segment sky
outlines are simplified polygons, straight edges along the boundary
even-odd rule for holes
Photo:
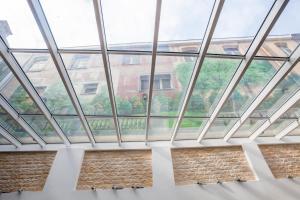
[[[99,41],[92,0],[40,0],[56,42],[60,48],[84,46],[99,45]],[[108,45],[121,43],[152,42],[153,38],[156,3],[156,0],[102,0],[104,22],[107,40]],[[198,39],[202,39],[207,25],[214,2],[213,0],[162,0],[161,17],[159,35],[159,41],[179,40]],[[254,36],[257,32],[273,3],[273,0],[226,0],[215,31],[213,38],[241,37],[246,36]],[[16,48],[47,48],[40,33],[26,0],[0,0],[1,4],[0,9],[0,20],[7,20],[13,34],[7,38],[11,47]],[[277,35],[281,34],[300,33],[300,18],[297,13],[300,9],[300,0],[290,0],[289,4],[276,24],[271,33]]]

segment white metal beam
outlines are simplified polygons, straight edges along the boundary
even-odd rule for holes
[[[275,136],[275,138],[280,139],[284,137],[291,132],[297,128],[300,124],[300,119],[297,120],[292,123],[287,127],[280,132],[280,133]]]
[[[28,3],[34,16],[37,23],[45,41],[49,50],[51,56],[63,83],[64,83],[66,89],[77,113],[82,124],[87,134],[92,145],[94,145],[95,141],[87,121],[86,117],[85,117],[79,101],[76,95],[76,93],[73,87],[70,79],[68,75],[62,59],[58,52],[58,49],[45,16],[39,1],[37,0],[27,0]]]
[[[101,1],[99,0],[93,0],[95,15],[97,26],[100,44],[102,57],[105,73],[107,84],[110,101],[111,105],[114,123],[116,129],[117,137],[119,145],[121,145],[121,136],[119,122],[117,112],[116,102],[114,92],[112,78],[110,67],[109,59],[107,50],[107,46],[105,32],[103,15]]]
[[[4,128],[0,126],[0,134],[6,139],[14,145],[15,147],[20,148],[22,145],[20,142],[7,132]]]
[[[251,63],[254,57],[265,40],[272,28],[275,23],[287,4],[289,0],[276,0],[268,15],[262,25],[246,54],[245,57],[238,68],[222,96],[219,101],[217,105],[212,113],[210,118],[205,125],[200,134],[197,140],[199,143],[203,139],[209,129],[215,120],[218,114],[225,103],[243,75],[246,70]]]
[[[212,11],[204,37],[200,50],[199,54],[196,61],[194,69],[192,74],[191,79],[187,88],[186,94],[184,98],[182,106],[180,110],[178,119],[174,127],[174,128],[171,139],[171,143],[173,143],[175,139],[179,129],[182,119],[183,121],[184,114],[188,106],[188,104],[193,92],[193,90],[196,84],[198,76],[201,70],[201,68],[211,40],[216,26],[224,3],[224,0],[216,0]]]
[[[292,69],[298,62],[300,59],[300,48],[297,48],[297,49],[291,56],[289,61],[285,62],[283,66],[281,67],[275,75],[264,88],[249,107],[244,113],[241,117],[239,121],[231,128],[224,138],[225,141],[227,141],[235,134],[238,129],[251,115],[254,111],[262,102],[273,90],[279,84],[281,80],[285,78],[285,77]]]
[[[156,3],[156,10],[155,21],[154,34],[152,51],[151,70],[150,80],[149,85],[148,98],[147,111],[146,116],[147,114],[146,123],[146,135],[145,140],[146,144],[148,142],[149,128],[150,119],[152,102],[153,90],[153,86],[155,70],[156,62],[157,50],[158,42],[159,28],[161,12],[161,6],[162,2],[161,0],[157,0]]]
[[[260,135],[273,123],[283,114],[296,103],[300,100],[300,90],[299,90],[282,105],[269,119],[250,136],[250,139],[253,140],[257,138]]]

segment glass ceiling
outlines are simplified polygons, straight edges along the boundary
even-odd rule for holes
[[[300,103],[290,104],[288,100],[297,96],[300,87],[300,63],[295,63],[299,57],[300,31],[299,0],[290,0],[278,18],[271,11],[281,4],[274,0],[226,0],[219,14],[214,12],[218,5],[214,0],[162,0],[160,4],[153,0],[100,0],[101,18],[96,18],[93,0],[40,0],[32,4],[28,1],[3,1],[0,7],[0,99],[0,126],[23,145],[41,143],[31,134],[36,134],[45,144],[78,143],[108,143],[189,140],[197,140],[208,122],[210,124],[203,139],[223,139],[253,104],[258,96],[262,94],[285,65],[292,66],[277,82],[239,127],[230,138],[248,138],[281,108],[286,105],[287,111],[264,131],[258,137],[274,137],[300,117]],[[235,86],[212,122],[210,120],[230,84]],[[232,78],[244,62],[250,62],[238,80]],[[0,145],[6,145],[14,142],[0,134]],[[257,49],[250,59],[246,58],[249,48]],[[300,132],[297,128],[286,136],[299,136]],[[216,23],[212,23],[214,13],[218,15]],[[261,36],[267,30],[265,39]],[[199,74],[192,74],[199,68]],[[64,133],[65,139],[61,137],[60,132]],[[269,23],[268,17],[275,23]]]

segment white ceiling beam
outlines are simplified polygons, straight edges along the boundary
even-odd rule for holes
[[[7,132],[4,128],[0,126],[0,134],[11,143],[16,147],[19,148],[23,145],[20,143],[20,142]]]
[[[224,0],[216,0],[213,8],[212,11],[204,37],[200,49],[190,81],[186,91],[181,109],[180,110],[178,119],[175,124],[171,139],[171,143],[173,143],[174,142],[180,126],[182,120],[183,120],[185,112],[188,106],[189,101],[192,95],[194,87],[195,87],[199,73],[200,73],[201,69],[203,63],[211,40],[218,21],[222,8],[223,8]]]
[[[275,136],[275,138],[280,139],[281,139],[297,128],[300,124],[300,119],[298,119],[292,123],[287,127],[280,132],[280,133]]]
[[[251,63],[254,57],[267,37],[273,26],[277,20],[287,4],[289,0],[276,0],[269,13],[262,25],[253,41],[240,65],[231,80],[223,94],[214,110],[211,115],[209,119],[200,133],[200,134],[197,140],[199,143],[203,139],[209,129],[215,120],[218,114],[228,98],[233,91],[236,86],[239,82],[243,75],[246,70]]]
[[[46,18],[43,11],[39,1],[37,0],[27,0],[28,3],[34,16],[40,30],[47,46],[50,54],[52,58],[58,72],[64,85],[77,113],[85,131],[86,131],[88,137],[92,145],[94,145],[95,141],[87,121],[86,117],[85,117],[79,101],[77,97],[76,93],[73,87],[69,76],[65,67],[62,59],[58,52],[58,49],[51,31]]]
[[[291,55],[290,60],[285,62],[284,64],[264,88],[249,107],[244,113],[241,117],[239,121],[231,128],[224,138],[225,141],[228,141],[236,132],[239,128],[251,115],[255,110],[268,96],[276,87],[286,76],[300,60],[300,48],[296,48],[298,49]]]

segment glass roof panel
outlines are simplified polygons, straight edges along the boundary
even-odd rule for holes
[[[76,114],[76,112],[71,101],[62,81],[55,66],[53,61],[49,54],[33,53],[15,53],[14,55],[20,64],[23,70],[48,108],[52,114]]]
[[[287,136],[300,136],[300,126],[297,127],[297,128],[290,132]]]
[[[239,64],[242,61],[238,59],[207,58],[206,57],[203,64],[191,97],[189,103],[185,116],[209,117],[214,108],[221,97],[226,87],[231,79]],[[181,75],[187,83],[190,80],[185,77],[187,73],[183,70]]]
[[[282,118],[300,118],[300,101],[297,101],[294,105],[289,108],[282,116]]]
[[[265,1],[257,0],[226,0],[225,2],[215,30],[213,35],[212,42],[209,47],[208,52],[211,53],[222,54],[243,55],[246,53],[251,43],[258,31],[274,2],[274,0],[263,0]]]
[[[268,82],[275,74],[278,69],[282,66],[283,62],[276,61],[258,60],[253,60],[249,67],[247,69],[245,73],[232,93],[223,106],[218,116],[225,117],[238,117],[244,113],[244,112],[250,105],[255,98],[261,91]]]
[[[254,111],[252,115],[253,116],[257,117],[266,116],[264,117],[270,116],[284,104],[295,92],[299,90],[300,86],[300,63],[298,63],[287,75],[284,79],[282,79],[279,83],[273,90]]]
[[[204,139],[210,139],[223,138],[233,126],[238,120],[237,118],[216,118],[216,119],[208,130],[205,136],[204,135]]]
[[[269,137],[274,136],[278,134],[287,127],[289,127],[287,126],[296,120],[290,119],[278,119],[268,127],[260,136],[261,137]]]
[[[184,0],[186,1],[178,0],[163,0],[162,3],[159,32],[158,43],[158,51],[185,52],[198,52],[203,38],[214,3],[214,0]]]
[[[112,118],[94,117],[87,117],[87,120],[91,130],[94,136],[96,142],[117,142],[117,135],[113,120]]]
[[[83,110],[86,115],[112,115],[111,105],[109,100],[107,84],[101,55],[97,54],[62,54],[63,59],[69,76],[72,82],[74,88]]]
[[[8,145],[11,143],[7,140],[6,140],[0,133],[0,145]]]
[[[2,82],[4,82],[12,76],[12,74],[10,70],[6,64],[0,56],[0,88],[2,87],[1,85],[5,83]]]
[[[236,138],[244,138],[248,137],[258,129],[266,120],[266,119],[248,118],[239,128],[236,133],[231,137]]]
[[[146,111],[148,96],[151,65],[151,56],[143,55],[109,55],[110,64],[111,70],[114,93],[116,97],[117,111],[119,115],[146,116]]]
[[[266,40],[263,44],[258,53],[258,55],[263,56],[271,56],[288,57],[296,48],[300,42],[300,26],[295,24],[300,24],[299,12],[300,6],[300,0],[290,0],[288,4],[274,26]]]
[[[46,46],[38,27],[35,21],[33,14],[32,14],[29,6],[26,1],[20,1],[13,0],[9,1],[1,2],[0,11],[0,34],[3,39],[9,47],[14,48],[31,48],[38,49],[43,48],[45,50]]]
[[[149,129],[148,136],[149,141],[168,140],[170,140],[172,135],[173,127],[177,119],[178,118],[162,118],[150,117]]]
[[[121,131],[121,140],[124,141],[128,142],[133,141],[145,141],[146,137],[146,118],[142,117],[137,118],[133,117],[127,118],[129,117],[118,117]]]
[[[152,50],[152,45],[154,30],[155,11],[156,5],[156,1],[142,0],[133,0],[129,1],[119,0],[101,0],[103,12],[104,22],[106,34],[108,49],[129,50]]]
[[[4,128],[5,130],[22,143],[27,144],[32,144],[36,143],[34,139],[11,117],[8,113],[1,112],[3,113],[0,113],[0,126]]]
[[[60,49],[64,48],[79,49],[100,49],[99,37],[98,34],[93,4],[93,0],[49,0],[40,0],[41,3],[49,24],[57,44]]]
[[[183,98],[186,92],[195,64],[195,57],[163,56],[158,56],[156,59],[156,64],[154,77],[153,88],[153,93],[151,111],[151,115],[174,116],[178,115],[179,110],[181,106]]]
[[[22,117],[32,128],[38,135],[42,137],[43,140],[47,143],[63,143],[62,139],[58,136],[56,132],[46,118],[42,115],[23,115]]]
[[[202,127],[207,121],[207,119],[199,118],[192,118],[184,117],[181,123],[175,139],[178,140],[186,140],[197,139],[200,133],[200,131]]]
[[[88,137],[86,133],[78,116],[54,116],[54,118],[57,122],[62,130],[65,134],[71,143],[86,143],[90,142]]]

